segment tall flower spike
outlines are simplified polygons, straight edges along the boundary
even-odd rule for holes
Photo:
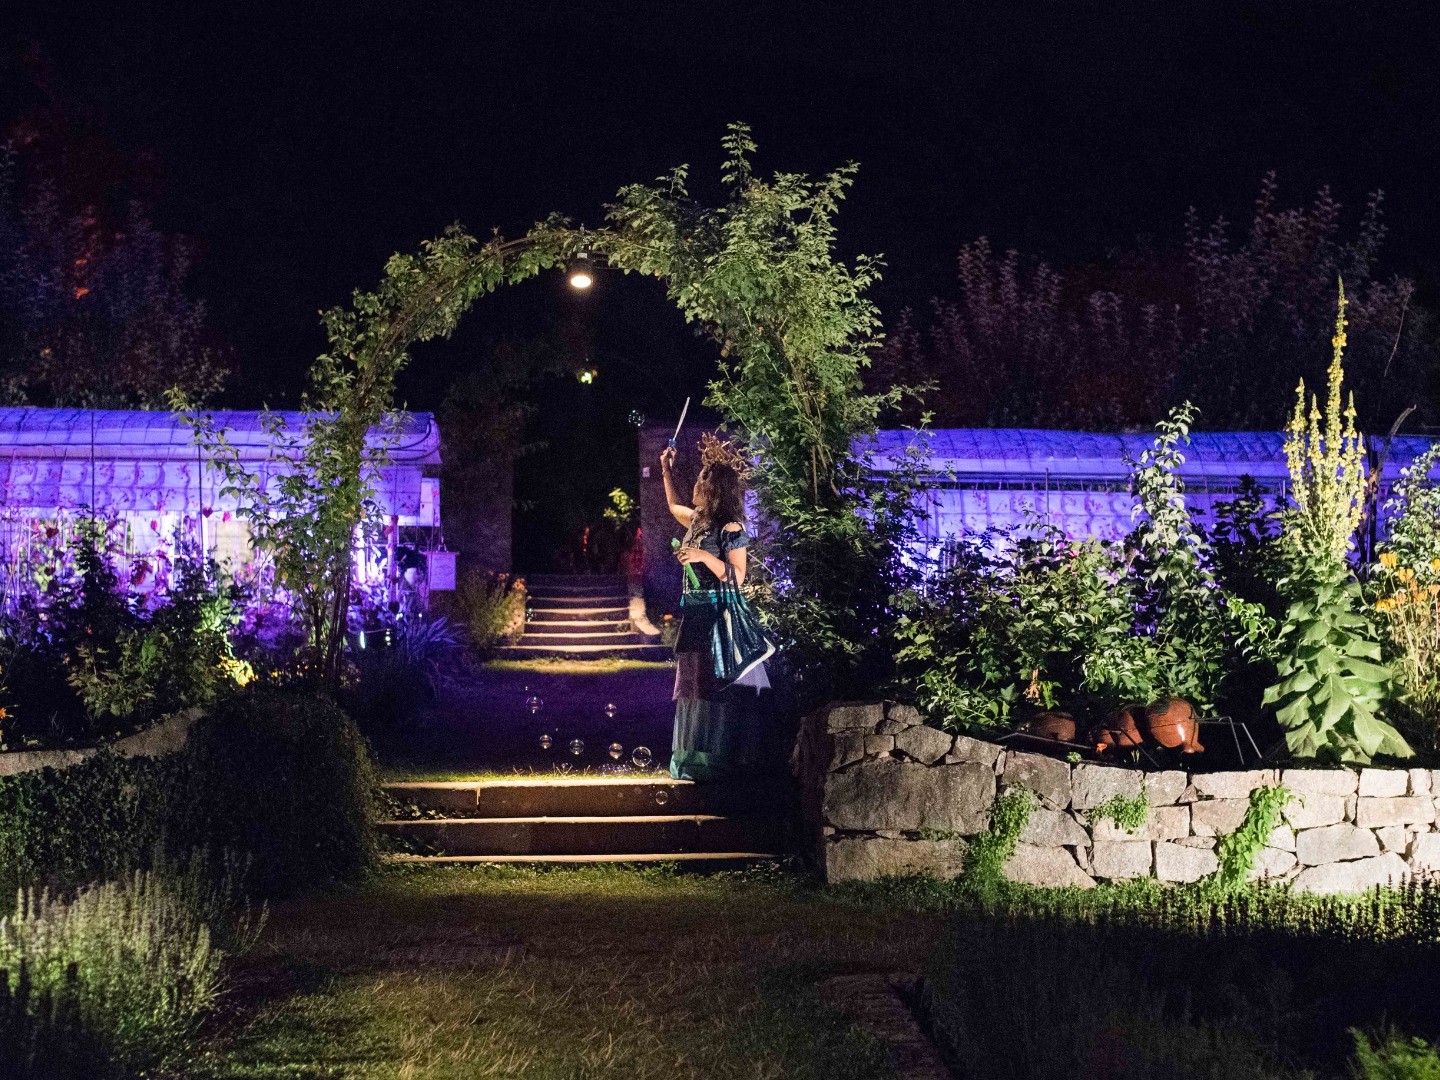
[[[1363,436],[1357,431],[1353,394],[1346,398],[1343,392],[1343,353],[1346,343],[1346,301],[1342,280],[1339,285],[1336,328],[1332,341],[1332,357],[1327,372],[1327,399],[1322,411],[1316,394],[1311,396],[1308,411],[1303,380],[1298,384],[1296,405],[1286,429],[1285,453],[1292,486],[1293,526],[1285,533],[1293,555],[1304,564],[1343,566],[1364,513],[1364,471]]]

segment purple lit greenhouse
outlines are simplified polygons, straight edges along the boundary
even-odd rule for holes
[[[922,439],[928,517],[923,529],[935,548],[952,537],[1019,524],[1028,510],[1038,512],[1074,536],[1119,539],[1133,528],[1129,462],[1153,445],[1152,434],[1108,434],[1036,429],[941,429],[921,436],[906,430],[879,432],[877,445],[882,461]],[[1235,498],[1242,477],[1250,477],[1271,501],[1283,498],[1288,482],[1282,432],[1196,432],[1181,449],[1186,459],[1181,472],[1191,513],[1207,527],[1214,524],[1215,505]],[[1432,444],[1429,438],[1400,437],[1390,440],[1367,439],[1370,469],[1380,468],[1379,500],[1383,503],[1400,471]]]
[[[221,493],[222,476],[197,447],[190,428],[167,412],[0,407],[0,585],[6,602],[44,576],[66,547],[77,521],[92,515],[109,526],[111,551],[121,578],[137,596],[164,589],[171,557],[179,543],[190,540],[237,575],[262,578],[233,498]],[[440,547],[439,481],[440,437],[431,413],[403,414],[393,435],[372,432],[372,443],[388,445],[388,460],[381,466],[374,486],[380,513],[387,526],[383,543],[358,548],[356,583],[394,590],[405,584],[397,571],[396,550],[401,546],[424,552]],[[259,412],[217,412],[210,415],[242,462],[267,477],[284,473],[295,453],[266,432]],[[303,423],[302,413],[280,413],[287,430],[299,431]]]

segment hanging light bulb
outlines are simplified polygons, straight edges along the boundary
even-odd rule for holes
[[[571,287],[583,290],[591,287],[594,280],[594,266],[587,252],[580,251],[570,261],[567,272],[568,281]]]

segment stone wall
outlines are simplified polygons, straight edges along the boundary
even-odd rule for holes
[[[684,533],[670,512],[665,497],[659,458],[673,432],[672,428],[646,427],[638,432],[640,524],[641,528],[643,596],[653,614],[678,613],[682,570],[672,554],[671,541]],[[679,448],[680,456],[676,469],[676,482],[681,494],[688,498],[698,457],[694,449],[695,438],[687,436]]]
[[[109,748],[120,757],[157,757],[178,751],[184,746],[191,726],[204,713],[197,707],[169,716],[153,726],[114,742]],[[99,752],[98,747],[72,749],[40,750],[0,753],[0,777],[13,776],[48,768],[62,769],[81,764]]]
[[[1146,771],[1086,762],[1077,763],[929,728],[910,705],[833,703],[804,719],[791,758],[818,864],[831,883],[914,871],[952,877],[960,871],[968,837],[986,830],[996,793],[1015,786],[1033,792],[1037,802],[1005,873],[1011,880],[1035,885],[1092,887],[1096,882],[1147,876],[1174,883],[1193,882],[1217,869],[1216,840],[1241,825],[1253,789],[1280,784],[1294,793],[1259,860],[1254,875],[1316,893],[1353,892],[1406,881],[1413,872],[1440,872],[1440,833],[1436,827],[1440,769],[1260,769],[1226,772]],[[1094,812],[1115,795],[1146,798],[1147,823],[1132,835]]]

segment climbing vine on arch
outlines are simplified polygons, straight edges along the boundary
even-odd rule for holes
[[[578,228],[558,216],[543,220],[520,239],[479,241],[455,226],[413,254],[392,256],[375,292],[356,291],[350,303],[322,315],[330,346],[312,367],[304,436],[295,443],[301,458],[286,506],[266,505],[267,493],[251,489],[244,499],[259,546],[270,548],[281,583],[301,599],[307,631],[328,675],[339,673],[354,533],[373,520],[372,477],[384,454],[366,436],[393,408],[395,380],[414,343],[449,335],[475,300],[501,286],[526,279],[582,250],[602,256],[616,269],[659,278],[684,317],[717,342],[721,360],[707,397],[745,441],[757,462],[755,484],[768,529],[762,533],[759,579],[769,613],[799,667],[837,678],[809,680],[816,695],[874,679],[893,651],[886,631],[889,600],[911,582],[898,550],[914,531],[907,469],[878,469],[862,444],[902,391],[865,394],[860,378],[879,339],[879,315],[865,293],[878,277],[879,261],[864,256],[848,264],[836,256],[836,216],[857,169],[850,164],[818,178],[792,172],[761,179],[751,167],[755,146],[745,125],[732,125],[724,141],[723,204],[707,207],[690,196],[684,165],[653,183],[622,187],[599,229]]]

